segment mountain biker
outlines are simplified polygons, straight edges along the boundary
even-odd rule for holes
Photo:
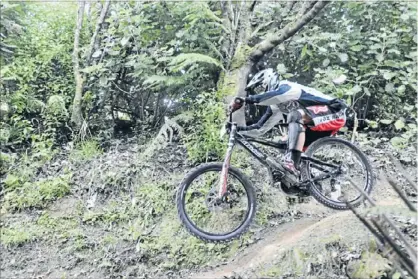
[[[305,132],[307,128],[312,133],[317,133],[316,138],[327,135],[337,131],[344,126],[346,121],[345,112],[347,107],[342,100],[326,95],[312,88],[284,80],[280,81],[277,73],[270,68],[268,68],[257,73],[247,85],[246,91],[261,86],[265,92],[257,95],[252,95],[245,98],[237,97],[231,102],[230,107],[232,111],[236,111],[245,104],[255,104],[268,106],[267,111],[256,124],[244,127],[238,126],[237,130],[251,135],[251,131],[256,131],[255,135],[259,136],[270,130],[282,120],[282,112],[287,114],[288,132],[288,140],[287,138],[288,149],[283,161],[283,166],[293,181],[298,182],[300,173],[299,168],[301,155],[305,142]]]

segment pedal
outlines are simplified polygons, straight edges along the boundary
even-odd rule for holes
[[[310,201],[310,197],[308,196],[304,197],[306,196],[301,196],[299,197],[298,198],[298,203],[309,203]]]
[[[296,197],[292,197],[286,196],[286,202],[287,202],[289,206],[295,205],[297,203],[297,199]]]

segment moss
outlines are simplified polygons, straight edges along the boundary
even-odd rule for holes
[[[41,195],[43,200],[49,201],[64,197],[66,195],[70,193],[70,189],[69,184],[70,176],[66,175],[67,176],[62,176],[50,179],[46,179],[38,183],[39,190],[40,194]]]
[[[302,275],[304,271],[304,269],[303,271],[305,265],[307,256],[306,255],[301,249],[295,247],[293,251],[293,262],[294,270],[295,274],[299,274]]]
[[[330,236],[321,240],[322,243],[325,244],[330,244],[338,242],[342,241],[341,240],[341,236],[337,234],[334,234]]]
[[[239,69],[246,63],[249,56],[252,50],[252,48],[246,45],[239,45],[236,50],[235,54],[232,60],[230,70],[227,72],[222,74],[217,85],[218,90],[216,95],[218,99],[222,100],[224,98],[228,96],[235,96],[238,92],[238,85],[240,72]]]
[[[231,69],[238,69],[242,66],[247,62],[249,56],[253,49],[247,45],[244,45],[240,44],[236,49],[234,56],[231,63]]]
[[[278,278],[283,275],[283,271],[281,267],[280,269],[280,266],[276,265],[264,271],[262,271],[260,275],[263,277],[265,276],[268,277]]]
[[[389,261],[383,257],[379,254],[366,251],[362,253],[361,259],[350,263],[347,267],[347,272],[350,278],[356,279],[379,278],[382,276],[387,275],[386,273],[390,270]]]
[[[238,90],[237,86],[238,74],[239,74],[237,70],[233,71],[227,72],[224,76],[222,80],[219,84],[218,89],[216,93],[216,95],[219,101],[222,101],[222,99],[228,96],[232,96],[236,94]]]
[[[377,244],[376,240],[373,237],[371,240],[370,238],[369,245],[369,252],[376,252],[378,247]]]

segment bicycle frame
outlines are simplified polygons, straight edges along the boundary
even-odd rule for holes
[[[249,142],[256,142],[268,146],[276,148],[280,150],[287,150],[287,144],[274,143],[274,142],[258,139],[253,138],[245,136],[237,132],[237,123],[232,123],[229,137],[228,146],[225,157],[222,170],[220,179],[219,194],[219,198],[223,197],[227,190],[227,176],[230,165],[230,161],[235,144],[237,143],[243,147],[258,160],[264,165],[270,169],[279,170],[277,171],[284,172],[281,169],[280,164],[261,151],[256,147]],[[315,166],[326,173],[310,180],[300,182],[301,185],[312,182],[319,181],[325,179],[329,177],[335,173],[326,170],[319,166]],[[334,168],[339,169],[340,166],[328,163],[312,158],[306,156],[302,156],[301,160],[305,161],[309,161],[316,164],[330,167]]]

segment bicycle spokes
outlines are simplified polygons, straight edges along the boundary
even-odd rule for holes
[[[237,178],[226,172],[228,184],[225,191],[221,197],[219,197],[218,183],[219,171],[211,171],[203,174],[193,181],[187,190],[185,202],[185,210],[191,221],[206,232],[218,234],[233,230],[238,227],[243,221],[249,206],[245,189]]]
[[[313,162],[309,162],[310,178],[325,197],[337,201],[342,201],[344,195],[348,200],[352,200],[358,197],[358,193],[351,187],[350,187],[348,179],[355,179],[358,184],[361,185],[365,184],[367,175],[365,168],[360,158],[352,150],[341,144],[334,143],[331,145],[324,145],[317,149],[311,157]]]

